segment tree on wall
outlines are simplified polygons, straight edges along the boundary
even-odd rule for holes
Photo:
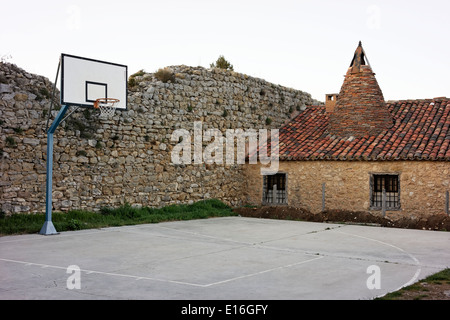
[[[210,66],[212,68],[219,68],[233,71],[233,65],[228,62],[224,57],[222,54],[217,60],[215,63],[211,63]]]

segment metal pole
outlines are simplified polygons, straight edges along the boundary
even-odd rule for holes
[[[47,235],[58,234],[52,222],[52,186],[53,152],[53,135],[56,129],[60,123],[69,106],[64,105],[61,109],[51,126],[47,133],[47,162],[46,167],[47,171],[46,180],[46,204],[45,221],[39,233],[43,235]]]
[[[278,203],[277,185],[275,183],[273,186],[273,202],[274,204]]]
[[[449,205],[450,199],[449,192],[447,189],[446,194],[445,210],[445,211],[448,216],[450,213]]]
[[[45,235],[58,234],[52,222],[52,178],[53,156],[53,133],[48,133],[47,140],[47,164],[46,168],[47,172],[46,181],[46,204],[45,221],[39,233]]]
[[[57,81],[59,74],[59,72],[61,64],[61,59],[58,64],[56,76],[54,84],[51,98],[51,102],[49,110],[47,117],[46,128],[47,131],[49,127],[49,123],[51,115],[54,99],[55,92],[56,88]]]
[[[325,211],[325,183],[323,183],[322,186],[322,212]]]

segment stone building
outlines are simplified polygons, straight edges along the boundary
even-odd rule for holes
[[[342,209],[354,211],[369,211],[383,213],[394,219],[407,215],[415,216],[444,213],[448,210],[448,193],[450,186],[450,98],[440,98],[420,100],[385,101],[382,93],[360,42],[345,77],[340,93],[327,95],[325,106],[310,106],[281,128],[279,134],[279,169],[275,175],[261,175],[259,165],[246,165],[247,189],[247,202],[255,204],[283,204],[303,208],[316,213],[326,209]]]

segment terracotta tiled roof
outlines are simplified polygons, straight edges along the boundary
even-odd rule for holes
[[[381,132],[377,135],[366,135],[358,138],[350,137],[343,138],[330,134],[328,130],[329,118],[324,106],[310,106],[279,130],[280,142],[279,148],[280,160],[437,160],[450,161],[450,98],[430,100],[414,100],[387,102],[387,106],[394,122],[394,126]]]

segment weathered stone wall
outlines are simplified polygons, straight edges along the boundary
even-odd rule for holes
[[[450,189],[450,178],[448,162],[440,161],[291,161],[284,161],[279,163],[279,172],[287,173],[288,199],[288,205],[306,209],[314,213],[322,211],[322,183],[326,184],[326,209],[341,209],[353,211],[367,211],[376,212],[381,215],[381,211],[370,210],[370,174],[380,174],[393,173],[399,175],[400,183],[400,200],[401,210],[387,211],[387,216],[396,219],[407,215],[411,217],[425,215],[445,213],[445,192]],[[247,185],[245,197],[248,204],[262,204],[263,178],[260,173],[260,165],[245,165],[245,173]]]
[[[203,164],[175,165],[171,163],[171,150],[179,141],[170,141],[173,130],[183,128],[193,133],[194,121],[202,121],[204,130],[216,128],[222,131],[239,128],[245,129],[278,128],[296,112],[301,111],[306,105],[317,104],[307,93],[277,85],[239,73],[218,69],[211,70],[200,67],[174,66],[172,70],[175,77],[173,82],[163,83],[151,73],[140,73],[131,77],[128,100],[128,111],[118,111],[111,120],[99,119],[97,111],[86,109],[76,112],[57,128],[55,135],[53,179],[53,206],[55,210],[83,209],[96,210],[103,206],[116,206],[124,203],[156,207],[177,203],[186,203],[206,198],[218,198],[232,205],[241,204],[245,183],[240,165],[207,165]],[[52,85],[47,78],[30,74],[14,65],[0,62],[0,198],[1,210],[7,214],[18,212],[44,212],[45,206],[46,150],[47,143],[45,131],[52,89]],[[55,117],[60,106],[56,103],[50,119]]]

